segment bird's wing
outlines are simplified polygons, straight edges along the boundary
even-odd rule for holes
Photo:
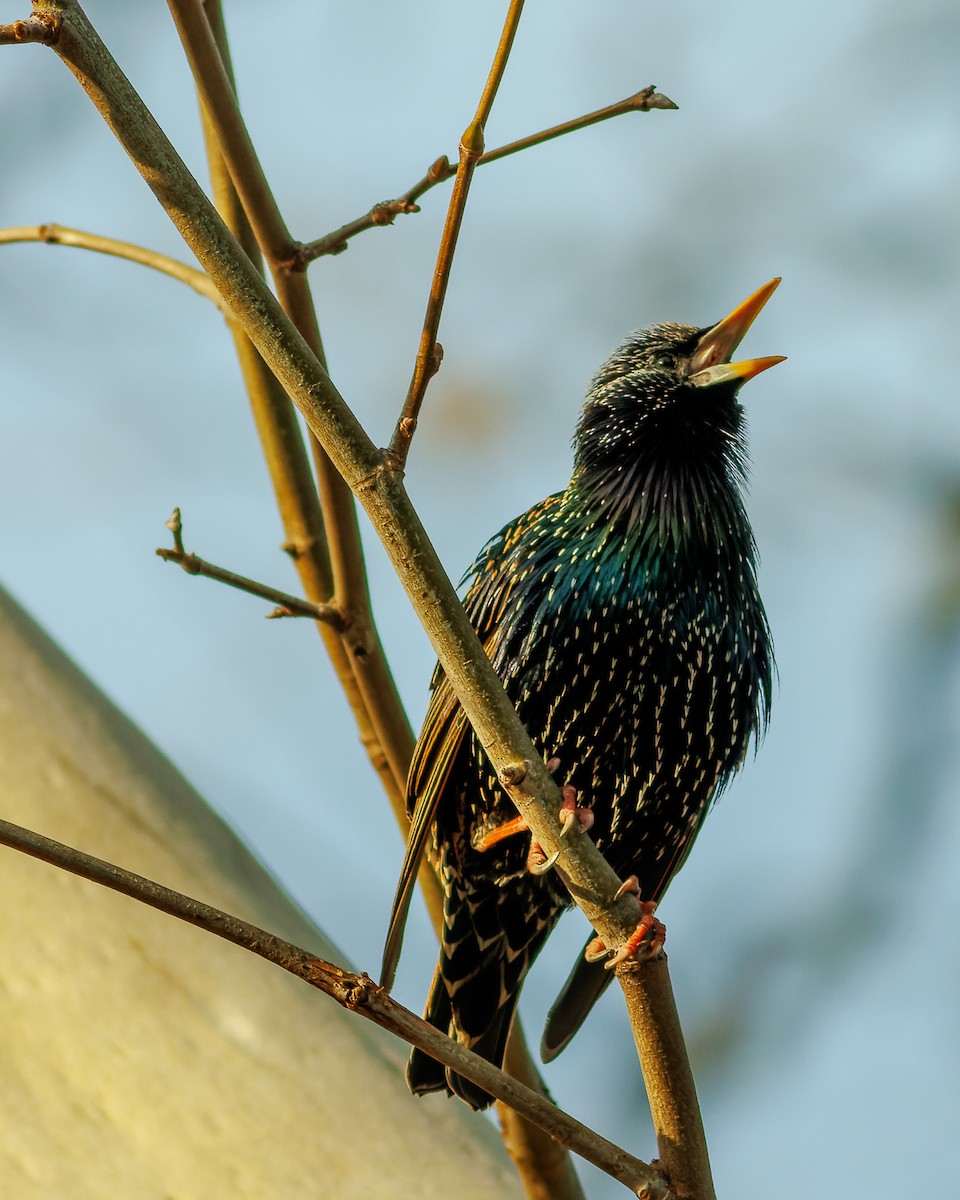
[[[444,675],[438,670],[423,728],[415,750],[408,781],[408,804],[414,803],[401,871],[393,902],[381,969],[381,985],[389,990],[393,983],[414,884],[436,814],[455,760],[469,726],[466,716]]]
[[[412,760],[407,785],[407,805],[411,820],[402,867],[394,899],[382,961],[381,986],[392,987],[414,884],[428,837],[470,724],[441,668],[437,667],[432,682],[432,696]],[[559,494],[549,497],[506,526],[485,546],[465,578],[472,580],[463,604],[490,660],[495,660],[502,628],[502,618],[516,586],[525,574],[526,562],[516,560],[514,552],[524,532],[561,500]]]

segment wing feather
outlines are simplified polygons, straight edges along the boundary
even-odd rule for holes
[[[381,986],[390,989],[394,979],[412,894],[418,871],[445,787],[469,726],[466,716],[442,673],[435,685],[423,728],[415,750],[408,781],[408,808],[413,801],[413,808],[403,861],[391,912],[381,971]]]
[[[470,728],[466,715],[438,664],[431,683],[432,695],[411,763],[407,788],[407,808],[411,820],[402,867],[393,903],[381,967],[381,985],[389,990],[393,983],[413,889],[437,814],[447,795],[447,787]],[[503,624],[515,587],[525,576],[528,563],[517,558],[516,551],[525,531],[560,501],[560,494],[548,498],[509,524],[486,545],[464,579],[472,580],[463,604],[490,660],[495,660]]]

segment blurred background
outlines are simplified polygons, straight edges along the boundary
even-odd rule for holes
[[[960,14],[949,0],[829,3],[650,6],[606,0],[591,5],[529,3],[487,134],[490,148],[657,84],[681,109],[628,115],[477,172],[441,329],[445,363],[431,387],[408,469],[409,489],[452,577],[506,520],[567,481],[576,409],[594,369],[630,329],[661,318],[709,325],[775,273],[785,280],[744,345],[749,355],[787,354],[790,361],[746,389],[754,465],[750,501],[781,678],[766,744],[724,797],[663,905],[675,989],[694,1061],[719,1195],[800,1200],[814,1175],[845,1195],[881,1198],[949,1191],[957,1175],[960,862],[960,411],[955,383],[958,260],[955,59]],[[77,250],[31,245],[0,248],[3,424],[0,439],[0,579],[103,688],[158,743],[358,967],[376,972],[402,845],[311,626],[263,620],[269,606],[159,562],[171,508],[182,506],[187,548],[247,575],[296,589],[223,320],[210,304],[168,278]],[[317,4],[278,17],[253,0],[225,3],[245,115],[295,236],[309,241],[407,189],[442,152],[453,157],[486,75],[506,6]],[[65,68],[45,48],[2,48],[0,226],[59,222],[186,256],[174,230]],[[409,381],[449,184],[425,196],[421,213],[356,238],[347,253],[310,268],[333,377],[377,443],[388,439]],[[559,1104],[641,1156],[655,1153],[622,1003],[615,989],[546,1077]],[[192,86],[166,8],[90,0],[86,11],[199,178],[205,169]],[[368,558],[381,633],[415,726],[424,712],[433,655],[372,535]],[[527,984],[522,1011],[532,1040],[587,931],[578,913],[565,919]],[[434,937],[416,904],[396,994],[419,1011],[434,963]],[[622,1195],[619,1186],[584,1168],[591,1197]],[[22,4],[3,3],[2,21],[25,15]]]

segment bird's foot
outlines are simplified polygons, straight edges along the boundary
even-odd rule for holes
[[[559,816],[561,826],[560,837],[564,839],[575,827],[585,833],[592,825],[595,819],[592,810],[589,806],[577,805],[577,790],[570,785],[565,785],[561,790],[563,800]],[[548,857],[538,843],[532,842],[526,864],[529,872],[536,875],[544,874],[553,868],[559,858],[559,851]],[[547,764],[548,770],[555,770],[559,765],[559,760],[551,759]]]
[[[592,809],[588,806],[577,805],[577,790],[566,784],[561,790],[562,803],[558,819],[561,824],[560,837],[566,837],[574,827],[584,832],[592,826],[594,819]],[[523,817],[518,816],[496,827],[475,842],[475,849],[481,853],[489,850],[507,838],[528,830],[529,826]],[[533,841],[528,852],[526,867],[531,874],[542,875],[551,870],[558,860],[559,852],[549,856],[537,842]],[[560,767],[560,760],[554,757],[546,761],[546,769],[552,774]]]
[[[475,847],[480,853],[488,851],[505,839],[519,833],[528,831],[529,827],[524,818],[519,816],[498,826],[476,841]],[[559,852],[548,857],[538,842],[532,841],[527,856],[526,867],[530,874],[541,875],[552,869],[559,857]]]
[[[559,858],[559,851],[549,856],[537,842],[531,842],[526,864],[527,870],[532,875],[542,875],[548,873],[555,865]]]
[[[520,815],[491,830],[475,843],[475,849],[480,852],[488,851],[500,842],[518,833],[528,831],[529,827],[525,819]]]
[[[607,958],[606,969],[611,970],[621,963],[633,958],[642,962],[656,957],[663,948],[666,936],[665,925],[655,918],[656,903],[652,901],[640,901],[642,916],[633,933],[615,953],[610,952],[601,938],[595,937],[587,946],[584,956],[587,961],[594,962]],[[614,901],[629,893],[639,895],[639,880],[633,875],[625,880],[613,897]]]
[[[496,827],[475,842],[475,849],[482,853],[488,851],[505,839],[519,833],[528,831],[529,827],[525,819],[519,816]],[[541,875],[550,871],[559,858],[559,852],[548,857],[537,841],[532,841],[527,855],[526,866],[528,872],[534,875]]]
[[[475,842],[475,849],[481,853],[489,850],[507,838],[519,833],[528,831],[529,827],[525,819],[521,816],[517,816],[496,827]],[[559,758],[554,757],[546,761],[546,769],[551,775],[559,768],[560,762]],[[546,856],[535,843],[531,847],[531,855],[536,851],[543,860]],[[564,805],[567,799],[566,792],[564,788]],[[573,798],[575,803],[575,792]]]
[[[563,801],[560,812],[559,817],[562,826],[560,836],[565,838],[575,827],[584,833],[591,828],[594,822],[594,816],[592,808],[588,805],[577,805],[578,792],[570,785],[565,785],[561,790]]]

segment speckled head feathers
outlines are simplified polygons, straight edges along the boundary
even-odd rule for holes
[[[781,360],[775,357],[730,363],[731,356],[779,280],[765,285],[716,325],[704,328],[670,322],[654,325],[630,335],[599,369],[591,384],[574,437],[575,469],[572,487],[583,495],[586,505],[598,503],[610,511],[627,514],[633,527],[655,514],[659,528],[689,525],[690,514],[710,510],[726,524],[731,516],[741,520],[737,490],[744,481],[746,462],[744,413],[736,395],[744,382]],[[731,501],[738,511],[725,511]]]

